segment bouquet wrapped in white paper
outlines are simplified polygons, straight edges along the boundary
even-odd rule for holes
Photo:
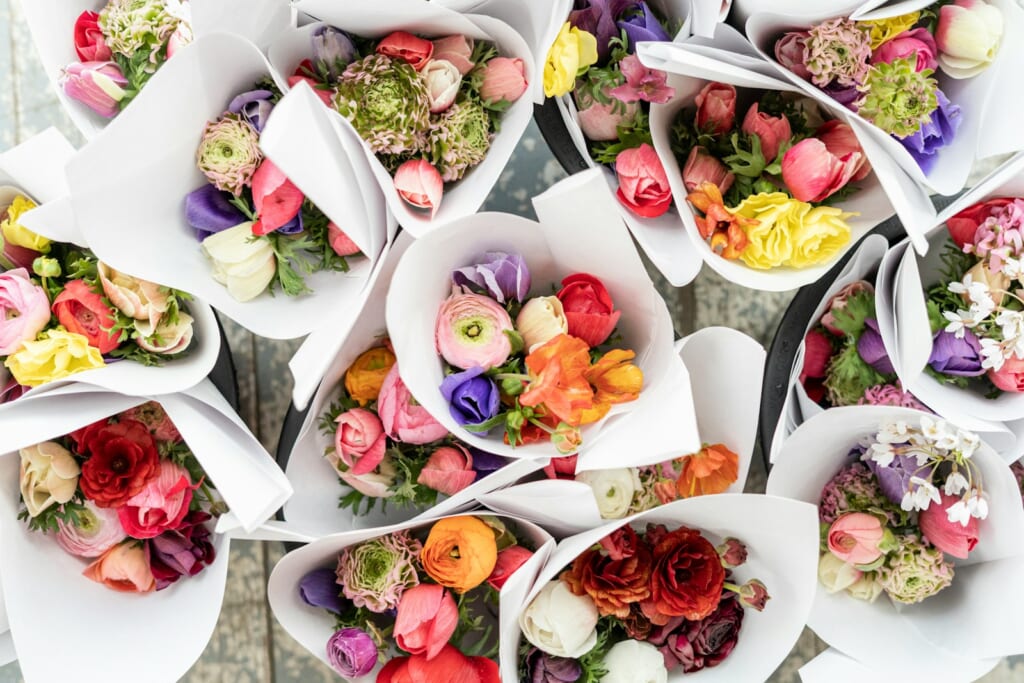
[[[785,443],[769,476],[767,492],[815,504],[824,526],[817,592],[808,624],[824,641],[865,666],[895,675],[937,677],[943,680],[972,680],[993,666],[993,659],[1024,651],[1020,619],[1024,590],[1008,577],[1024,568],[1019,539],[1024,530],[1024,509],[1016,480],[996,452],[975,435],[920,411],[886,405],[831,409],[803,423]],[[971,630],[952,626],[972,622]]]
[[[575,534],[679,498],[719,493],[739,493],[743,491],[754,451],[765,351],[756,341],[732,329],[713,327],[703,329],[677,342],[676,347],[689,375],[699,437],[703,445],[700,451],[688,454],[681,453],[662,463],[636,467],[630,462],[634,454],[624,454],[613,469],[577,470],[577,458],[554,459],[543,469],[547,478],[515,485],[480,496],[480,502],[492,509],[533,519],[558,536]]]
[[[28,680],[55,680],[68,675],[68,661],[73,661],[77,676],[114,681],[137,681],[141,670],[156,672],[164,680],[177,680],[202,653],[217,621],[226,581],[229,539],[233,531],[255,529],[280,506],[292,491],[287,479],[208,380],[183,393],[151,398],[127,396],[75,384],[15,402],[17,429],[0,429],[2,533],[7,547],[0,557],[0,574],[10,629],[23,673]],[[41,621],[55,615],[78,626],[78,636],[64,646],[70,659],[52,657],[52,644]]]

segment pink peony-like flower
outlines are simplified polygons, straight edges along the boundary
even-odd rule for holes
[[[65,523],[61,518],[57,520],[58,530],[56,536],[57,543],[69,554],[81,557],[97,557],[102,555],[108,550],[125,539],[126,535],[120,523],[118,513],[115,509],[97,507],[92,501],[84,500],[85,511],[79,512],[78,525]]]
[[[400,442],[412,444],[424,444],[443,439],[448,434],[448,429],[434,419],[426,409],[415,400],[400,377],[397,363],[394,363],[382,383],[378,399],[378,414],[385,432],[391,438]]]
[[[471,485],[475,481],[476,473],[473,467],[473,457],[462,445],[440,447],[433,451],[417,478],[417,483],[428,487],[446,495],[451,496]]]
[[[163,460],[155,477],[149,481],[141,491],[127,501],[124,507],[118,509],[119,519],[124,530],[133,538],[142,539],[152,538],[166,531],[176,529],[188,512],[192,497],[193,486],[185,469],[167,460]]]
[[[440,205],[443,195],[443,180],[437,169],[427,161],[423,159],[408,160],[400,165],[394,175],[395,188],[400,197],[410,204],[418,208],[429,209],[431,218],[435,215]]]
[[[506,309],[489,297],[473,293],[454,293],[442,303],[437,315],[435,329],[435,343],[438,353],[450,364],[463,370],[478,366],[486,370],[500,365],[507,360],[511,352],[511,343],[505,332],[514,329],[511,319]]]
[[[805,31],[789,32],[777,41],[774,50],[776,60],[785,68],[802,78],[809,80],[812,76],[804,63],[804,41],[809,34]]]
[[[615,102],[603,104],[595,99],[589,99],[589,104],[584,106],[577,93],[578,117],[578,122],[582,131],[587,138],[593,141],[609,141],[618,139],[617,127],[633,120],[640,110],[640,106],[637,102],[616,104]]]
[[[416,568],[416,561],[422,550],[422,543],[410,535],[409,530],[400,530],[343,548],[339,554],[336,575],[345,597],[357,607],[365,607],[372,612],[379,613],[397,609],[405,592],[420,583]]]
[[[412,654],[425,654],[427,659],[433,658],[446,644],[453,634],[459,620],[459,611],[451,594],[443,586],[436,584],[420,584],[405,591],[398,606],[394,627],[395,643],[402,649]]]
[[[940,492],[941,504],[931,506],[919,512],[919,524],[922,534],[930,543],[943,552],[957,558],[966,559],[969,553],[978,543],[979,527],[978,518],[971,516],[965,526],[958,521],[950,521],[946,510],[959,501],[959,497]]]
[[[675,93],[675,89],[667,85],[667,73],[663,71],[649,68],[643,65],[635,54],[631,54],[622,59],[619,63],[620,70],[626,81],[624,84],[610,90],[609,94],[622,102],[629,102],[642,101],[663,104],[673,97]]]
[[[783,155],[782,166],[783,182],[796,200],[812,203],[822,201],[844,187],[860,169],[863,157],[863,152],[850,153],[840,157],[833,154],[822,140],[815,138],[806,138],[792,147]]]
[[[1024,392],[1024,360],[1012,357],[1004,360],[1003,364],[998,370],[992,369],[988,369],[987,376],[997,388],[1003,391],[1017,393]]]
[[[735,176],[720,160],[708,153],[707,149],[701,146],[696,146],[691,149],[682,173],[684,184],[688,192],[695,192],[702,183],[707,182],[711,183],[718,187],[720,192],[724,194],[733,184]]]
[[[15,352],[23,342],[33,340],[46,326],[50,319],[50,303],[43,288],[33,283],[26,269],[20,268],[0,273],[0,356],[6,356]]]
[[[873,405],[894,406],[911,408],[925,412],[932,412],[909,392],[903,390],[900,386],[891,384],[884,384],[872,387],[866,390],[863,397],[858,401],[858,405]]]
[[[462,75],[466,75],[474,67],[474,63],[470,60],[473,50],[473,40],[462,35],[452,35],[433,40],[433,51],[432,58],[444,60],[453,64]]]
[[[252,234],[260,236],[268,234],[282,227],[294,219],[301,209],[305,196],[270,159],[264,159],[252,177],[251,190],[257,219],[252,226]]]
[[[525,76],[523,61],[519,58],[497,57],[487,62],[482,71],[483,81],[480,87],[480,95],[483,101],[491,103],[503,101],[514,102],[524,93],[528,86]]]
[[[871,64],[890,63],[898,59],[916,58],[916,71],[920,72],[926,69],[935,70],[937,66],[937,60],[936,55],[938,51],[935,40],[930,32],[924,28],[917,28],[900,34],[884,43],[873,52],[871,59]]]
[[[386,446],[386,437],[379,417],[370,411],[362,408],[354,408],[339,415],[335,420],[337,424],[334,441],[336,458],[345,464],[349,473],[357,476],[367,474],[376,469],[384,457]]]
[[[672,205],[672,195],[667,175],[653,147],[646,142],[637,147],[621,151],[616,158],[615,170],[618,181],[616,196],[623,205],[637,215],[650,218],[664,215]]]
[[[884,535],[884,531],[878,518],[867,513],[853,512],[841,516],[833,522],[828,531],[827,542],[830,552],[842,561],[857,565],[870,564],[880,557],[882,553],[878,546]]]
[[[785,115],[773,116],[759,111],[759,105],[756,101],[748,110],[741,125],[741,130],[745,133],[758,136],[765,161],[770,164],[777,156],[781,145],[789,141],[792,136],[791,124]],[[724,194],[726,188],[721,188]],[[694,188],[687,188],[692,192]]]
[[[361,249],[341,228],[332,221],[328,223],[328,240],[333,251],[340,256],[348,256],[360,253]]]

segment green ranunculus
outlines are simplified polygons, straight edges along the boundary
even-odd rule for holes
[[[438,169],[444,181],[449,182],[460,179],[468,169],[482,162],[491,144],[490,119],[488,114],[477,101],[463,101],[454,104],[436,119],[430,137],[430,149],[431,161]]]
[[[244,187],[250,183],[263,158],[258,144],[259,135],[254,127],[237,114],[226,114],[221,119],[207,124],[196,157],[198,168],[217,189],[240,196]]]
[[[336,574],[343,593],[357,607],[365,607],[370,611],[380,613],[397,607],[405,590],[419,584],[419,578],[414,565],[423,545],[406,531],[399,531],[345,548],[340,554]]]
[[[178,26],[181,18],[168,10],[168,3],[164,0],[110,0],[100,13],[98,21],[108,47],[114,52],[129,58],[140,49],[150,51],[150,60],[155,68],[156,56],[165,45]]]
[[[934,72],[929,69],[916,71],[916,56],[873,65],[869,70],[863,88],[865,95],[858,109],[860,115],[881,129],[899,138],[904,138],[918,132],[922,123],[930,121],[930,116],[938,107],[937,91],[938,82],[929,76]]]
[[[884,590],[895,601],[906,604],[913,604],[925,600],[951,584],[954,574],[954,566],[946,560],[941,550],[924,543],[917,535],[909,534],[896,537],[900,547],[888,556],[885,563],[878,571],[878,578]]]

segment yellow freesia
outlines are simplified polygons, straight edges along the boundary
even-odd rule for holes
[[[920,17],[920,12],[916,12],[888,18],[856,22],[857,26],[869,32],[870,47],[873,50],[900,34],[911,29],[918,21]]]
[[[18,384],[34,387],[86,370],[102,367],[106,364],[98,348],[90,346],[85,336],[67,331],[60,327],[44,332],[38,340],[23,342],[22,347],[6,359],[5,364]]]
[[[23,195],[17,195],[7,209],[5,218],[0,224],[0,230],[5,241],[15,245],[41,253],[48,253],[50,246],[50,240],[34,233],[22,226],[18,221],[23,214],[37,206],[34,201]]]
[[[545,95],[551,97],[565,95],[571,91],[580,72],[596,62],[598,58],[596,38],[591,34],[573,26],[567,21],[562,27],[548,53],[544,68],[543,79]]]
[[[808,203],[799,201],[782,192],[753,194],[730,212],[758,222],[744,227],[749,242],[740,254],[740,259],[749,267],[763,270],[783,266],[802,268],[822,263],[830,259],[850,241],[851,230],[845,219],[857,215],[826,206],[813,207]]]

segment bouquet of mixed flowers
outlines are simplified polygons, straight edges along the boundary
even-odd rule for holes
[[[239,301],[247,301],[278,287],[290,297],[311,291],[301,275],[321,270],[346,272],[350,269],[346,258],[360,254],[360,248],[289,180],[259,148],[260,135],[282,93],[270,77],[258,81],[253,89],[233,97],[226,112],[207,124],[196,154],[197,166],[209,183],[187,195],[185,202],[186,220],[195,230],[204,252],[212,260],[214,280],[226,286],[230,295]]]

